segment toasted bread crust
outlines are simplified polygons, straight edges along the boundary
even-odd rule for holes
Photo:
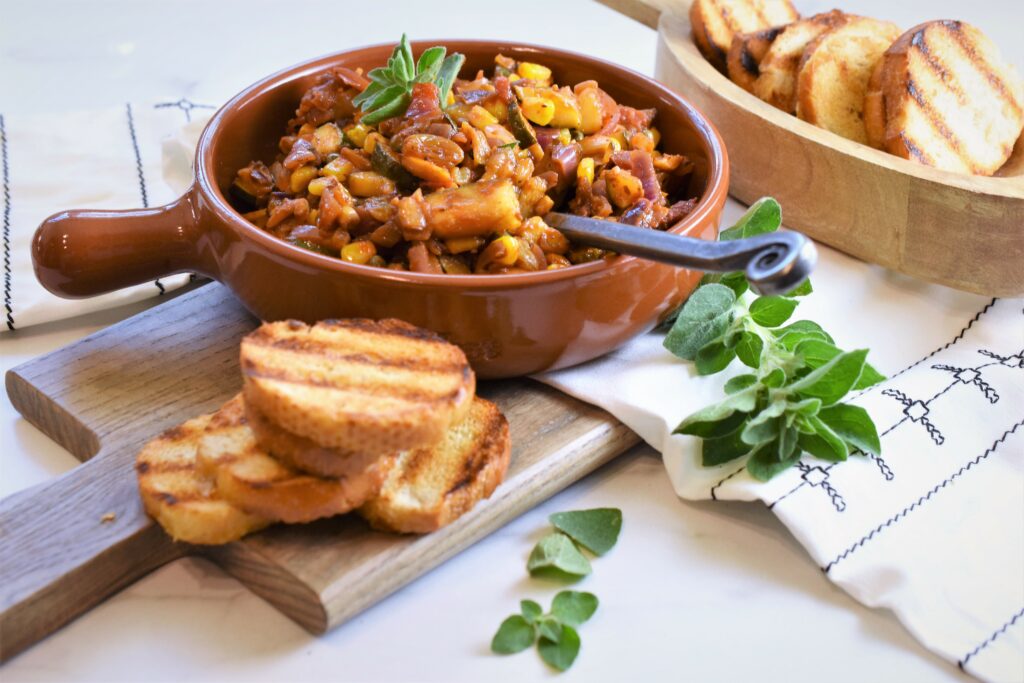
[[[147,443],[137,457],[136,468],[141,498],[146,512],[158,522],[173,539],[194,544],[222,544],[237,540],[249,533],[267,526],[271,520],[244,511],[223,499],[216,487],[214,480],[201,472],[197,462],[197,450],[199,441],[211,419],[211,415],[202,415],[168,431]]]
[[[390,457],[380,458],[367,469],[353,476],[329,479],[308,475],[287,466],[259,447],[247,423],[242,397],[238,394],[212,416],[199,441],[197,456],[201,468],[210,476],[215,477],[218,491],[228,500],[244,510],[268,518],[289,523],[306,522],[347,512],[356,508],[378,493],[394,460]]]
[[[752,32],[735,34],[726,58],[727,68],[727,74],[732,81],[748,92],[753,92],[754,84],[760,73],[760,65],[775,39],[785,27],[780,26]]]
[[[752,87],[752,92],[761,99],[788,113],[796,113],[796,85],[798,69],[805,51],[809,44],[822,34],[849,21],[852,17],[838,10],[834,10],[796,21],[786,26],[778,35],[764,55],[759,67],[759,74]]]
[[[431,444],[439,440],[452,423],[465,413],[475,393],[475,377],[462,351],[438,336],[398,320],[354,320],[326,321],[310,326],[294,321],[265,324],[242,340],[241,355],[245,400],[270,420],[290,433],[312,440],[323,447],[370,454],[387,454]]]
[[[796,115],[800,118],[852,140],[863,143],[867,142],[863,111],[865,99],[873,69],[885,51],[899,35],[899,29],[892,23],[864,17],[853,17],[848,21],[821,34],[808,45],[798,67]]]
[[[994,44],[975,27],[956,21],[932,21],[915,26],[900,36],[886,52],[872,80],[869,96],[869,116],[872,123],[871,143],[895,155],[946,170],[981,175],[991,175],[1006,163],[1024,126],[1024,84],[1012,66],[1003,60]]]
[[[374,454],[344,452],[337,449],[325,448],[308,439],[292,434],[277,426],[250,405],[245,405],[246,418],[259,446],[290,467],[319,477],[338,478],[358,476],[374,465],[382,456]]]
[[[511,448],[508,423],[496,405],[479,397],[474,399],[469,412],[458,425],[454,425],[443,441],[430,448],[419,449],[401,454],[396,465],[378,495],[361,507],[360,512],[376,529],[405,533],[428,533],[449,524],[469,510],[479,501],[489,496],[503,479],[509,463]]]
[[[724,73],[727,68],[726,58],[735,34],[752,32],[795,21],[799,16],[790,0],[694,0],[690,9],[690,18],[693,35],[697,47],[709,62]]]

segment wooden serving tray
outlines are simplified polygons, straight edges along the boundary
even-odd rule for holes
[[[772,195],[782,204],[785,224],[848,254],[922,279],[989,296],[1015,296],[1024,294],[1024,138],[1017,141],[1013,156],[994,178],[945,172],[912,162],[846,139],[780,111],[737,86],[707,62],[693,43],[688,15],[691,0],[601,0],[613,8],[659,30],[655,77],[690,100],[718,129],[725,141],[731,165],[730,194],[748,204],[763,196]]]
[[[238,341],[258,324],[221,285],[209,284],[8,372],[5,383],[12,402],[25,418],[85,462],[58,479],[0,500],[0,660],[8,659],[125,586],[167,562],[189,554],[204,554],[309,631],[319,634],[347,620],[639,442],[636,435],[605,412],[526,379],[481,384],[478,393],[498,403],[509,419],[513,444],[511,464],[505,481],[489,499],[448,527],[427,536],[401,536],[375,532],[354,515],[303,525],[274,527],[227,546],[207,548],[172,542],[144,513],[137,492],[133,461],[142,444],[162,431],[200,413],[211,411],[239,390]]]

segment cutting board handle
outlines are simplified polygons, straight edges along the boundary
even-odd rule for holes
[[[56,479],[0,500],[0,661],[5,661],[113,594],[158,567],[188,552],[188,546],[176,545],[145,514],[139,501],[134,476],[124,476],[133,468],[134,451],[123,447],[120,451],[102,452]],[[21,400],[27,394],[18,392],[18,378],[8,373],[8,390],[16,407],[28,417],[34,411]]]

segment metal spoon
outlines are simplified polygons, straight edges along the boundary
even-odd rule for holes
[[[631,226],[611,221],[553,212],[545,215],[545,222],[558,229],[574,242],[674,265],[714,272],[744,271],[746,278],[758,293],[767,295],[784,294],[799,285],[812,271],[817,260],[817,251],[812,241],[799,232],[780,231],[749,238],[721,242],[685,237],[662,231]]]

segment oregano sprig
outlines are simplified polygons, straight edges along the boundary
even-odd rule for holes
[[[491,642],[492,651],[499,654],[511,654],[523,651],[536,643],[539,655],[549,665],[559,671],[564,671],[572,665],[580,651],[581,641],[576,629],[594,614],[599,604],[596,596],[587,592],[563,590],[554,597],[550,611],[545,614],[539,604],[531,600],[521,600],[520,613],[509,616],[500,625]],[[532,576],[552,574],[564,579],[577,580],[591,572],[591,565],[581,551],[581,547],[598,556],[606,554],[616,543],[622,526],[622,511],[615,508],[596,508],[587,510],[569,511],[552,514],[549,519],[556,530],[537,543],[530,555],[528,569]]]
[[[726,398],[685,418],[673,432],[702,438],[702,465],[715,466],[746,456],[748,472],[756,479],[767,480],[796,463],[803,452],[832,462],[845,460],[851,452],[880,454],[880,444],[875,425],[864,409],[839,402],[851,391],[863,389],[882,381],[885,377],[866,362],[867,349],[844,352],[821,326],[811,321],[798,321],[784,326],[798,305],[796,298],[813,292],[808,280],[785,296],[750,297],[749,284],[741,272],[706,275],[677,315],[663,343],[675,356],[694,362],[699,375],[719,373],[737,359],[754,371],[731,378],[725,385]],[[781,207],[773,198],[764,198],[755,203],[734,226],[720,233],[720,240],[738,239],[776,231],[781,224]]]
[[[403,34],[399,43],[394,49],[386,66],[372,69],[366,74],[371,83],[352,101],[364,111],[361,122],[370,125],[404,113],[410,102],[413,85],[420,83],[434,83],[438,89],[441,109],[445,108],[451,88],[465,59],[464,55],[455,53],[446,57],[446,47],[438,46],[425,49],[416,62],[407,35]]]

